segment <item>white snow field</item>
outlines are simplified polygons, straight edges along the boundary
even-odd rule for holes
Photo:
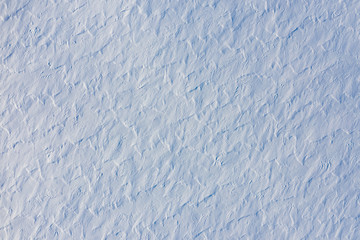
[[[1,0],[0,8],[0,239],[273,239],[360,239],[360,0],[279,0],[177,0]]]

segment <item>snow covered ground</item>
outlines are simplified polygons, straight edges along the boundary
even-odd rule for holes
[[[233,1],[227,0],[122,0],[2,0],[0,7],[0,239],[360,239],[360,0],[333,1],[319,0],[288,1],[262,0]]]

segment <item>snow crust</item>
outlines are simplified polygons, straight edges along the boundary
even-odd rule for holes
[[[3,0],[0,4],[0,239],[360,239],[360,1],[323,1],[317,0],[291,1],[253,0],[241,1],[219,0],[212,1],[118,0]]]

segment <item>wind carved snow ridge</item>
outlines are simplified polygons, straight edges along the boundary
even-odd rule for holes
[[[359,35],[357,17],[360,5],[357,1],[328,2],[214,1],[105,1],[19,1],[0,2],[0,27],[5,34],[0,35],[0,172],[0,239],[44,238],[49,239],[234,239],[242,238],[259,239],[303,239],[324,238],[355,239],[359,237],[359,192],[360,120]]]

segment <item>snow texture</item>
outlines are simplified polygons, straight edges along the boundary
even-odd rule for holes
[[[304,0],[300,1],[279,0],[203,0],[2,0],[0,7],[0,239],[360,239],[360,0]]]

